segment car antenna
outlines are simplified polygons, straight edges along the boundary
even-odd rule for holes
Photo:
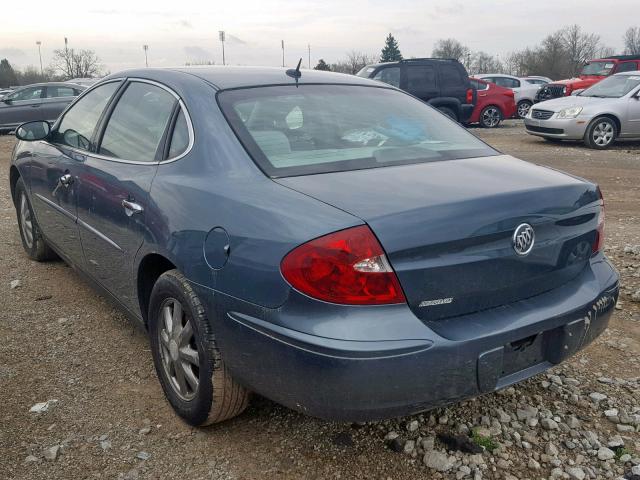
[[[302,62],[302,58],[301,57],[295,69],[290,69],[286,70],[286,75],[290,76],[296,80],[296,86],[298,86],[298,81],[302,74],[300,70],[301,62]]]

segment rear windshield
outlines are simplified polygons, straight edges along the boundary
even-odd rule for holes
[[[351,170],[494,155],[498,153],[451,120],[423,102],[397,90],[362,86],[331,85],[285,86],[261,87],[223,91],[218,94],[219,104],[235,132],[252,157],[268,176],[278,177]]]

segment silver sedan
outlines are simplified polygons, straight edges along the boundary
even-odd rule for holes
[[[538,103],[531,109],[525,118],[525,126],[528,134],[544,137],[550,141],[573,140],[583,140],[588,147],[598,149],[608,148],[616,139],[640,139],[640,71],[615,74],[574,96],[563,97]]]

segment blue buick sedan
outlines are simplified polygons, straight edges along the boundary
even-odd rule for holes
[[[28,256],[37,262],[60,256],[148,331],[154,364],[166,397],[179,416],[194,426],[225,420],[243,412],[252,391],[309,415],[338,420],[368,420],[414,413],[500,389],[552,367],[584,348],[606,328],[618,295],[618,275],[604,255],[604,203],[599,188],[594,183],[501,154],[425,103],[393,87],[363,78],[324,72],[260,68],[210,67],[133,70],[111,75],[82,94],[54,124],[33,121],[19,127],[9,175],[23,246]]]

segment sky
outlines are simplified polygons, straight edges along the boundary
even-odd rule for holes
[[[106,70],[111,72],[143,66],[145,61],[142,45],[149,44],[148,57],[150,66],[173,66],[206,61],[222,63],[222,52],[218,36],[219,29],[226,32],[225,54],[227,63],[239,65],[282,65],[281,39],[285,44],[285,64],[294,66],[302,56],[304,67],[308,61],[307,45],[311,46],[312,67],[321,58],[330,63],[342,60],[351,49],[379,56],[386,34],[393,33],[405,57],[430,56],[434,42],[441,38],[455,37],[474,51],[480,50],[503,56],[514,50],[536,45],[545,35],[575,22],[586,31],[599,34],[604,44],[622,50],[622,33],[630,26],[640,25],[637,0],[620,0],[603,8],[602,0],[467,0],[463,2],[439,0],[288,0],[250,0],[220,1],[190,0],[165,2],[160,0],[94,0],[58,2],[31,0],[27,2],[12,2],[0,18],[0,58],[8,58],[13,66],[39,65],[37,41],[42,41],[42,57],[45,68],[51,61],[54,49],[64,47],[64,37],[68,38],[70,48],[95,50]]]

